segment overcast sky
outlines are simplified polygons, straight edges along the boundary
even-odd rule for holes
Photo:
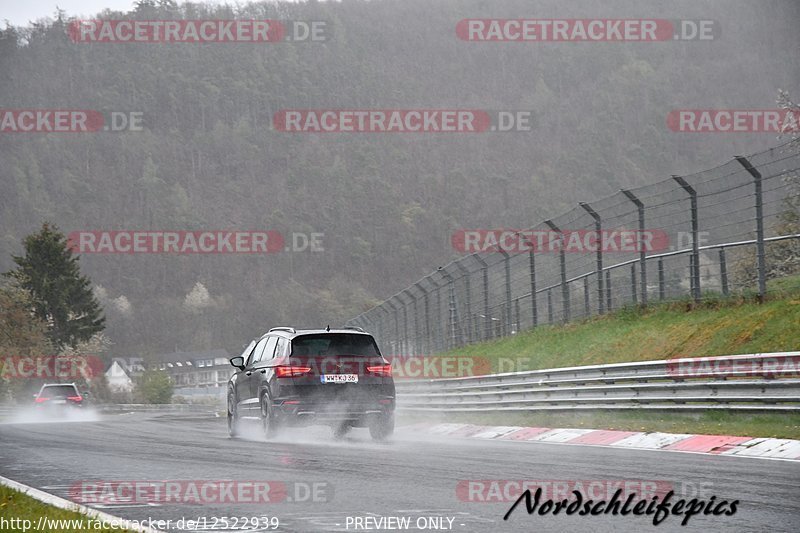
[[[20,26],[44,17],[53,17],[57,7],[66,11],[69,16],[90,17],[107,8],[120,11],[128,11],[133,9],[136,0],[0,0],[0,28],[5,26],[4,21],[8,20],[13,25]],[[228,2],[224,0],[199,0],[205,3],[217,3],[222,4],[226,3],[237,4],[236,0]],[[184,0],[179,0],[177,4],[182,4]]]
[[[25,25],[29,22],[45,17],[53,17],[57,6],[66,11],[69,15],[91,17],[106,8],[114,10],[127,11],[132,10],[136,0],[0,0],[0,21],[8,20],[12,25]],[[183,4],[180,0],[177,4]],[[0,23],[0,27],[5,25]]]
[[[106,8],[128,11],[133,8],[134,0],[0,0],[0,21],[8,20],[12,25],[25,25],[29,22],[45,17],[53,17],[57,6],[65,11],[70,15],[80,15],[91,16]]]

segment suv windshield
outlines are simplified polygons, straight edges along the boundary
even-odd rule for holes
[[[334,356],[338,355],[373,356],[380,356],[372,337],[367,335],[353,334],[329,333],[331,334],[315,334],[299,336],[292,340],[291,356]]]
[[[55,386],[47,386],[43,388],[39,396],[43,398],[64,397],[77,396],[79,395],[74,385],[57,385]]]

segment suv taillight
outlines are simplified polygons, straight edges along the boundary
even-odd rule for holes
[[[305,375],[311,372],[311,367],[303,366],[275,366],[276,374],[276,378],[285,378]]]
[[[43,397],[37,397],[36,399],[35,397],[35,402],[38,403],[42,403],[48,400],[49,400],[49,398]]]
[[[367,372],[374,375],[386,377],[391,377],[392,373],[392,367],[390,363],[385,365],[367,366]]]
[[[82,401],[83,397],[79,395],[77,396],[68,396],[67,399],[73,401]]]

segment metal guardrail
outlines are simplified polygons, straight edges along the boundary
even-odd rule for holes
[[[100,412],[109,413],[132,412],[186,413],[213,413],[220,409],[212,405],[200,404],[94,404],[91,406],[95,408]],[[19,405],[0,405],[0,416],[12,414],[20,410],[31,406]]]
[[[627,409],[728,409],[745,410],[800,411],[800,351],[701,358],[686,358],[643,362],[571,367],[466,377],[397,382],[399,409],[409,411],[451,411],[455,412],[554,410]]]
[[[102,412],[121,412],[130,411],[137,412],[141,411],[152,412],[186,412],[197,413],[212,412],[217,409],[215,406],[207,404],[100,404],[96,407]]]

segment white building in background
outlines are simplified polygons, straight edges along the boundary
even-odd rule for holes
[[[225,349],[212,349],[212,350],[188,352],[177,352],[155,356],[155,360],[150,364],[151,368],[165,371],[171,378],[175,387],[173,395],[190,398],[195,397],[224,397],[228,380],[235,370],[229,363],[230,356]]]
[[[140,358],[132,358],[127,360],[122,358],[115,358],[105,374],[110,390],[118,392],[129,392],[133,390],[135,377],[141,374],[143,368]]]
[[[110,390],[117,392],[130,392],[133,388],[133,382],[131,378],[119,362],[115,360],[105,374],[108,384]]]

